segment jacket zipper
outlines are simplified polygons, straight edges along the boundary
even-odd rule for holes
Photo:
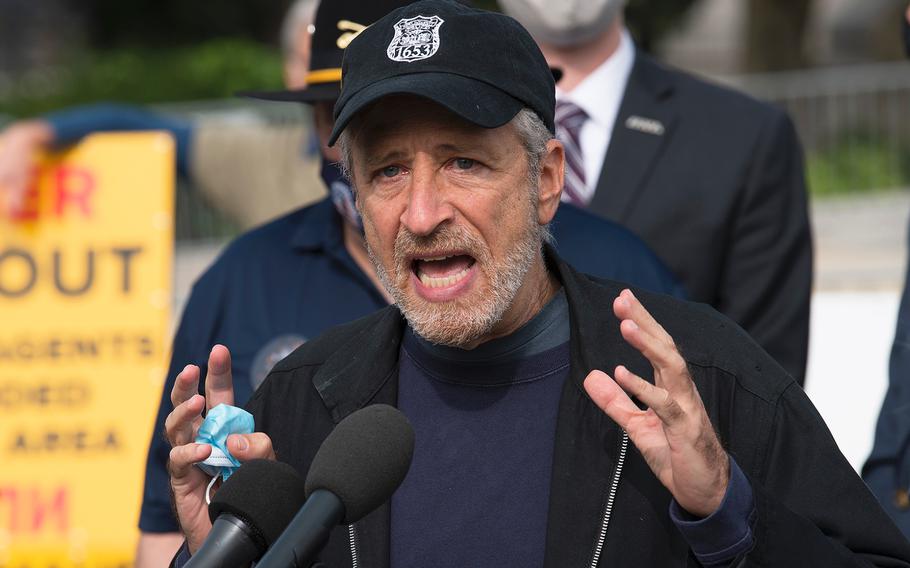
[[[624,430],[623,434],[616,466],[608,495],[598,539],[595,548],[590,568],[597,568],[603,548],[617,490],[629,442],[628,435]]]
[[[359,568],[359,559],[357,550],[355,530],[354,524],[348,525],[349,545],[351,553],[352,561],[352,568]]]

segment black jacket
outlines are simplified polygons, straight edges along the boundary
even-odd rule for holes
[[[739,324],[799,382],[803,382],[807,357],[812,265],[812,248],[801,149],[793,126],[785,112],[741,94],[663,67],[645,54],[638,51],[621,104],[590,211],[624,225],[643,239],[679,278],[691,300],[708,303]],[[660,122],[664,130],[636,129],[642,118]]]
[[[637,290],[636,295],[677,341],[721,439],[752,483],[757,514],[753,527],[756,545],[736,566],[799,567],[910,566],[910,548],[839,451],[822,420],[803,392],[769,356],[735,325],[709,307]],[[549,262],[566,288],[571,318],[571,369],[561,397],[552,475],[545,566],[555,568],[593,566],[630,567],[699,566],[667,514],[671,498],[630,443],[623,454],[623,432],[587,397],[581,382],[591,369],[611,370],[621,363],[647,378],[653,374],[644,358],[622,340],[611,305],[623,286],[613,281],[599,281],[575,271],[548,253]],[[334,329],[298,349],[276,367],[248,405],[256,419],[257,429],[271,435],[278,457],[305,473],[322,440],[343,417],[368,404],[396,402],[399,347],[405,324],[396,307],[390,307],[365,318]],[[355,525],[354,547],[362,568],[389,566],[389,508],[388,503]],[[330,568],[352,566],[349,531],[341,526],[334,531],[321,559]],[[602,550],[597,547],[608,503],[612,512]],[[611,488],[618,477],[618,489],[611,501]]]

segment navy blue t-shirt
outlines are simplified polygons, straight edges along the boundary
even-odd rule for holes
[[[415,451],[408,474],[391,500],[391,567],[430,566],[437,568],[460,568],[466,566],[541,566],[543,561],[558,405],[570,365],[568,304],[562,290],[532,320],[507,337],[495,339],[470,351],[431,345],[409,331],[405,337],[400,354],[398,406],[415,428]]]

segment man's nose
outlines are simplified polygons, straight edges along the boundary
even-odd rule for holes
[[[454,210],[451,204],[447,201],[445,193],[439,183],[435,170],[431,168],[415,167],[411,174],[407,205],[400,219],[401,223],[412,233],[419,236],[425,236],[431,234],[437,227],[453,218]]]

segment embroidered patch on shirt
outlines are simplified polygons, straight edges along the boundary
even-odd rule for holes
[[[249,378],[253,391],[259,387],[274,366],[298,347],[306,342],[306,338],[295,334],[286,334],[275,337],[264,345],[255,355],[251,366]]]
[[[420,16],[399,20],[394,26],[395,34],[387,50],[388,57],[393,61],[410,62],[426,59],[433,56],[438,50],[440,43],[439,28],[445,22],[440,17],[435,15],[430,17]]]

